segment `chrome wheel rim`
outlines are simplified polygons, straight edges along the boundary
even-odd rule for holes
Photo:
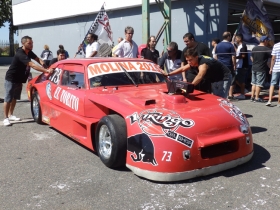
[[[104,158],[109,159],[111,155],[112,150],[112,146],[111,135],[107,126],[106,125],[102,125],[100,128],[99,135],[99,152]]]
[[[39,102],[37,97],[34,97],[33,101],[32,104],[33,102],[32,106],[34,117],[37,119],[39,116]]]

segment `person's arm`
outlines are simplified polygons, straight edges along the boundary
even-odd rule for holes
[[[112,53],[114,53],[116,57],[122,57],[120,55],[122,54],[123,48],[122,50],[123,42],[120,42],[117,46],[114,52]]]
[[[182,71],[182,77],[184,82],[187,82],[186,75],[185,71]],[[181,62],[181,67],[179,68],[184,68],[185,64],[186,66],[185,62]]]
[[[97,53],[97,51],[93,51],[90,56],[90,57],[94,57]]]
[[[184,56],[184,54],[186,50],[186,48],[184,48],[181,55],[181,68],[183,68],[186,64],[186,60]],[[185,72],[182,72],[182,78],[184,82],[187,82],[186,76]]]
[[[34,60],[40,64],[40,65],[45,66],[45,64],[43,60],[37,57],[34,59]]]
[[[217,54],[213,54],[213,58],[216,60],[218,60]]]
[[[34,62],[30,61],[27,65],[36,70],[40,72],[47,73],[52,73],[53,71],[53,69],[47,69],[35,64]]]
[[[271,62],[270,69],[269,73],[271,74],[276,61],[276,55],[272,55]]]
[[[251,61],[253,62],[253,58],[254,57],[250,56]]]
[[[207,71],[208,67],[206,64],[203,64],[198,67],[199,71],[197,75],[194,79],[192,83],[193,84],[196,86],[196,85],[200,83]]]
[[[183,66],[182,66],[179,68],[169,73],[163,73],[164,71],[161,72],[166,76],[170,76],[173,75],[186,71],[190,69],[192,67],[188,64]]]
[[[158,64],[163,71],[164,69],[165,60],[167,59],[167,55],[165,52],[162,57],[159,59],[159,63]]]
[[[236,70],[236,56],[234,55],[232,55],[232,57],[233,69]]]

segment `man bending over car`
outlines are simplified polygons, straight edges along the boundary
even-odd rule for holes
[[[228,93],[232,77],[230,71],[225,65],[218,61],[210,57],[201,55],[199,57],[197,52],[195,49],[189,48],[191,49],[187,49],[184,55],[188,64],[184,66],[183,66],[176,70],[169,73],[167,73],[163,71],[161,72],[166,76],[170,76],[176,74],[195,68],[198,70],[198,73],[192,82],[192,84],[197,85],[204,79],[209,81],[212,85],[212,90],[214,95],[219,96],[225,98],[227,98]]]
[[[26,83],[28,77],[30,72],[31,67],[36,70],[41,72],[50,73],[54,70],[50,69],[47,69],[35,64],[35,63],[30,60],[33,59],[39,63],[43,66],[45,66],[45,62],[36,56],[32,51],[33,47],[33,43],[32,38],[28,36],[24,36],[21,40],[23,46],[18,49],[6,74],[5,79],[5,88],[4,111],[4,115],[5,119],[3,121],[4,126],[9,126],[11,125],[10,121],[18,121],[21,119],[13,115],[13,112],[16,104],[16,100],[20,99],[22,88],[22,83]]]

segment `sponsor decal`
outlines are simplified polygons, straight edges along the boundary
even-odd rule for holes
[[[54,98],[58,100],[67,106],[76,111],[78,111],[79,107],[79,98],[76,96],[61,88],[62,87],[57,87],[54,93]]]
[[[46,93],[49,99],[52,100],[51,89],[51,84],[49,81],[46,86]]]
[[[134,162],[140,162],[149,163],[153,165],[153,166],[157,166],[158,165],[156,160],[154,156],[154,146],[152,141],[147,134],[143,133],[133,136],[129,137],[128,140],[128,145],[127,150],[133,153],[132,155],[131,153],[131,157]]]
[[[223,99],[218,99],[216,100],[220,101],[220,106],[227,112],[232,116],[238,121],[242,124],[248,125],[248,121],[247,120],[239,108],[228,101]]]
[[[122,67],[126,70],[130,72],[155,72],[159,73],[160,71],[160,67],[156,64],[148,62],[108,62],[104,63],[100,63],[92,64],[88,66],[88,75],[89,79],[93,77],[99,76],[102,75],[114,73],[123,72]]]
[[[60,80],[60,76],[62,72],[62,69],[57,68],[53,71],[55,72],[50,76],[49,80],[55,84],[58,84]]]
[[[138,116],[138,112],[126,117],[130,119],[130,123],[133,124],[137,122],[142,131],[149,136],[164,136],[187,146],[191,148],[193,144],[193,140],[192,140],[185,136],[176,132],[179,127],[187,128],[191,128],[195,125],[194,121],[190,119],[182,119],[176,112],[164,109],[151,109],[142,111]]]

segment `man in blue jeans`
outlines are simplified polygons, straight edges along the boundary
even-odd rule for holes
[[[272,97],[273,97],[274,87],[278,82],[279,86],[279,95],[280,96],[280,59],[280,43],[278,43],[274,45],[271,55],[272,55],[271,63],[271,67],[269,73],[272,74],[271,82],[270,86],[269,95],[269,99],[267,103],[266,102],[266,106],[271,106]],[[277,107],[280,107],[280,97],[279,97],[278,98],[278,103]]]
[[[5,119],[3,121],[4,126],[9,126],[11,125],[10,121],[20,121],[21,119],[13,115],[13,112],[16,105],[16,100],[20,99],[22,88],[22,83],[26,83],[28,77],[30,72],[31,67],[36,70],[41,72],[50,73],[54,70],[50,69],[47,69],[33,63],[31,59],[35,60],[43,66],[45,66],[44,61],[37,57],[32,51],[33,47],[33,43],[32,38],[28,36],[24,36],[21,40],[23,46],[18,49],[8,70],[5,77],[5,88],[4,111],[4,115]]]
[[[232,78],[230,70],[225,65],[218,61],[210,57],[206,56],[199,56],[197,51],[195,49],[189,48],[191,49],[187,49],[184,55],[188,64],[176,70],[169,73],[167,73],[163,71],[161,72],[166,76],[170,76],[186,71],[190,69],[195,69],[199,72],[198,73],[192,82],[195,86],[199,84],[203,79],[210,83],[215,83],[215,88],[212,90],[214,95],[222,97],[226,99],[227,97]]]
[[[232,76],[232,80],[228,95],[228,100],[233,101],[238,100],[233,95],[234,84],[235,80],[236,70],[236,55],[235,49],[231,41],[232,38],[231,33],[226,31],[226,32],[223,33],[223,41],[221,42],[216,46],[214,58],[216,59],[225,65],[230,69]]]

